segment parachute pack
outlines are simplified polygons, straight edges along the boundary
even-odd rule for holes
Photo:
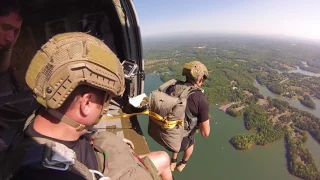
[[[159,124],[157,118],[156,120],[153,116],[149,116],[148,133],[155,141],[167,149],[172,152],[179,152],[181,144],[183,137],[187,136],[194,128],[197,124],[197,118],[193,117],[191,113],[187,107],[187,100],[189,96],[196,91],[201,90],[193,86],[186,86],[183,82],[173,79],[168,81],[162,85],[156,90],[150,93],[149,100],[149,110],[159,115],[169,123],[169,125],[171,121],[175,126],[166,127]],[[163,91],[171,85],[175,85],[174,90],[171,94],[167,94],[167,93]],[[187,113],[188,118],[184,117]]]
[[[179,152],[180,150],[181,144],[183,137],[187,136],[191,133],[194,133],[195,128],[197,125],[197,117],[194,117],[187,106],[187,100],[189,96],[193,93],[197,91],[201,91],[201,89],[193,86],[187,86],[184,82],[171,79],[160,86],[158,89],[151,92],[148,99],[145,95],[142,97],[136,97],[134,98],[139,99],[137,103],[132,102],[131,103],[129,99],[130,104],[135,104],[135,107],[147,107],[147,110],[139,113],[125,114],[121,114],[117,116],[107,117],[100,118],[103,120],[112,120],[112,119],[129,117],[142,114],[149,116],[148,133],[155,141],[168,150],[172,152]],[[170,95],[163,91],[165,91],[170,85],[175,85],[174,90]],[[187,118],[185,117],[187,114]]]

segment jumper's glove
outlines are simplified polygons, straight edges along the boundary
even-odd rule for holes
[[[144,97],[141,103],[140,104],[140,108],[145,107],[147,107],[149,103],[149,101],[148,97]]]
[[[133,106],[137,108],[143,108],[147,106],[148,104],[148,96],[147,98],[146,94],[143,93],[143,94],[137,96],[129,99],[129,103]]]

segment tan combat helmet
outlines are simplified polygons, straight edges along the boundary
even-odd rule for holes
[[[123,68],[120,62],[114,53],[100,40],[90,35],[84,33],[74,32],[72,33],[65,33],[54,36],[45,44],[41,48],[32,59],[26,74],[26,81],[28,85],[33,91],[38,102],[50,110],[59,108],[75,88],[80,85],[86,85],[98,88],[107,92],[112,96],[117,96],[122,95],[125,89],[125,84]],[[85,127],[79,127],[79,124],[70,123],[66,123],[80,130]]]
[[[182,75],[192,79],[196,81],[200,78],[203,77],[205,79],[207,79],[209,75],[206,66],[199,61],[191,61],[193,62],[185,63],[183,67]]]

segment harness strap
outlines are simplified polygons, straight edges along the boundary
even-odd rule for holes
[[[158,90],[162,92],[163,90],[171,85],[173,85],[178,81],[176,79],[172,79],[168,81],[161,85],[158,89]]]
[[[26,149],[26,152],[22,164],[24,166],[35,166],[41,168],[46,168],[63,171],[71,171],[75,173],[75,174],[79,174],[86,179],[91,180],[95,179],[91,171],[83,164],[76,160],[76,156],[75,152],[64,145],[63,144],[46,139],[44,138],[32,137],[29,143],[35,143],[31,141],[34,141],[39,144],[34,146],[30,145],[30,147]]]
[[[160,115],[147,109],[147,110],[144,111],[139,113],[125,114],[117,115],[119,116],[105,117],[101,118],[101,120],[110,120],[122,118],[125,118],[137,115],[148,115],[152,121],[153,121],[160,126],[165,129],[171,129],[178,125],[184,126],[184,120],[176,120],[170,121],[166,119],[165,119]]]
[[[188,122],[188,127],[185,127],[185,129],[189,131],[194,129],[197,125],[198,118],[192,115],[192,114],[189,108],[187,106],[186,108],[186,112],[187,118],[190,120],[186,122]]]
[[[37,110],[35,110],[28,118],[25,123],[23,130],[23,133],[27,128],[33,121],[36,115],[35,111]]]
[[[182,92],[180,95],[181,98],[183,98],[187,99],[189,95],[190,95],[196,91],[198,90],[198,89],[192,86],[188,86],[190,87],[186,87]]]
[[[193,116],[189,108],[187,106],[185,112],[186,113],[185,124],[186,122],[185,129],[185,130],[189,131],[194,129],[196,127],[197,123],[197,117]],[[176,94],[175,95],[180,97],[181,98],[187,99],[189,96],[195,92],[200,90],[200,89],[193,86],[183,87],[183,85],[181,86],[179,86],[181,90],[177,90],[180,91]]]

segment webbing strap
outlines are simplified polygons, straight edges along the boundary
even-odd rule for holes
[[[118,115],[119,116],[105,117],[101,118],[101,120],[110,120],[122,118],[125,118],[137,115],[148,115],[152,121],[153,121],[160,126],[165,129],[171,129],[175,127],[176,125],[180,125],[182,126],[184,125],[184,121],[182,120],[174,120],[170,121],[164,118],[160,115],[147,109],[147,110],[144,111],[139,113],[126,114]]]
[[[92,174],[86,166],[76,160],[76,156],[72,154],[73,150],[70,149],[62,144],[53,141],[48,139],[36,137],[32,137],[30,140],[31,144],[26,143],[29,147],[26,152],[22,165],[26,166],[27,165],[35,165],[40,168],[47,168],[64,171],[71,171],[75,173],[75,174],[79,174],[83,177],[88,180],[94,180]],[[42,145],[31,146],[35,142]]]
[[[43,159],[43,156],[45,145],[40,146],[30,147],[27,151],[23,160],[21,164],[23,166],[39,163],[39,164],[42,163]]]
[[[189,108],[187,106],[186,110],[186,114],[189,121],[188,122],[188,130],[193,130],[197,125],[198,118],[193,116]]]
[[[34,111],[28,118],[25,123],[23,130],[24,132],[26,130],[28,126],[32,123],[36,115],[36,114]]]
[[[92,127],[88,127],[73,120],[64,115],[58,111],[53,109],[48,109],[47,112],[53,116],[59,119],[63,122],[71,126],[72,127],[74,127],[77,131],[81,131],[85,129],[89,129]]]
[[[160,120],[155,118],[151,116],[150,115],[150,119],[154,122],[160,126],[164,129],[171,129],[178,125],[181,126],[185,125],[184,124],[184,121],[182,120],[177,120],[169,121],[164,119]]]
[[[120,115],[109,117],[103,117],[99,120],[112,120],[122,118],[127,118],[132,116],[141,115],[149,115],[149,110],[145,110],[145,111],[138,113],[127,114],[123,113]]]
[[[180,96],[182,98],[186,98],[196,90],[198,90],[196,88],[192,86],[189,86],[185,88],[182,92]]]
[[[158,90],[162,92],[163,90],[171,85],[173,85],[178,81],[176,79],[172,79],[168,81],[161,85],[158,89]]]
[[[76,172],[74,173],[79,173],[84,177],[89,180],[94,180],[95,178],[90,170],[83,164],[76,160],[74,165],[72,166],[71,167],[71,171]]]

